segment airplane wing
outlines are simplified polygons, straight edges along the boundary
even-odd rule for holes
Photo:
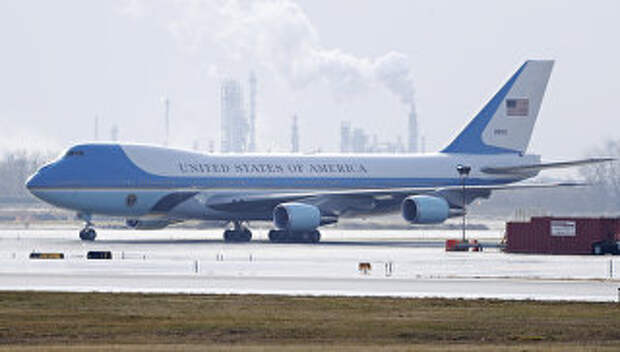
[[[404,198],[411,195],[435,193],[450,192],[461,192],[462,186],[449,185],[451,186],[435,187],[395,188],[377,189],[340,190],[292,193],[277,193],[225,196],[215,197],[209,200],[206,205],[213,209],[223,211],[243,211],[254,210],[252,211],[271,209],[281,203],[314,199],[345,197],[351,198],[362,197],[383,197],[388,196]],[[501,190],[508,190],[542,188],[569,187],[588,186],[584,183],[560,182],[558,183],[522,183],[503,185],[476,185],[466,186],[467,192],[487,192]]]
[[[553,168],[563,168],[598,163],[614,161],[616,159],[610,158],[588,158],[590,159],[574,160],[576,161],[559,162],[545,163],[526,165],[499,167],[485,167],[481,168],[481,171],[488,174],[499,174],[497,175],[528,173]]]

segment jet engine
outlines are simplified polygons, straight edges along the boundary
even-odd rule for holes
[[[300,203],[283,203],[277,206],[276,206],[273,212],[273,222],[276,228],[291,231],[310,231],[314,230],[321,225],[321,215],[320,211],[316,206]]]
[[[417,195],[408,197],[403,201],[401,209],[403,218],[411,223],[422,224],[432,224],[444,222],[448,217],[450,213],[450,208],[448,202],[443,198],[425,195]]]
[[[152,230],[165,228],[167,226],[172,223],[168,220],[146,220],[130,219],[126,219],[126,225],[131,228],[135,229],[144,230]]]

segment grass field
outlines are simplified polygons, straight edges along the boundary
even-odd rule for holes
[[[323,351],[336,349],[346,351],[372,350],[545,351],[587,350],[600,351],[620,351],[620,303],[582,303],[478,300],[316,297],[263,296],[253,295],[169,295],[147,294],[3,292],[0,296],[0,350],[132,350],[153,351],[176,350],[204,350],[206,346],[214,350],[248,351],[265,350]]]

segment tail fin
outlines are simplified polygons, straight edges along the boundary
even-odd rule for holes
[[[505,153],[524,153],[527,149],[553,65],[553,60],[527,60],[517,71],[465,128],[442,152],[449,153],[492,154]]]

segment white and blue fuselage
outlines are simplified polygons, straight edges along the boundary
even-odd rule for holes
[[[208,207],[209,200],[223,196],[241,199],[248,195],[283,193],[287,194],[315,192],[319,193],[332,190],[364,190],[432,188],[461,185],[462,180],[456,169],[457,165],[467,165],[473,168],[466,180],[467,185],[498,185],[516,182],[533,175],[489,175],[479,171],[483,167],[494,165],[508,166],[538,163],[540,159],[536,155],[500,154],[479,155],[438,153],[417,155],[250,155],[208,154],[143,145],[97,144],[85,144],[72,147],[59,159],[44,167],[28,181],[27,186],[36,197],[52,204],[87,214],[102,214],[132,218],[171,212],[175,208],[192,197],[202,200],[205,206],[189,210],[187,214],[176,212],[175,217],[227,220],[231,215]],[[272,209],[267,209],[262,216],[257,216],[259,211],[250,211],[247,216],[236,214],[238,218],[270,220]]]

